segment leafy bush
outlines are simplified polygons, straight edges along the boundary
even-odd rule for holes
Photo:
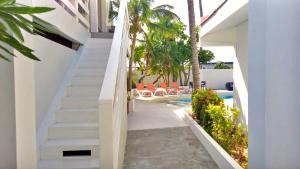
[[[247,168],[248,155],[247,154],[248,140],[247,131],[238,121],[239,110],[234,108],[229,107],[224,105],[223,99],[218,96],[215,92],[209,89],[205,90],[197,90],[193,93],[192,98],[192,106],[194,119],[204,128],[206,132],[214,138],[224,149],[226,151],[244,168]]]
[[[228,107],[223,104],[218,105],[208,104],[206,111],[209,115],[212,121],[212,126],[210,135],[232,156],[243,166],[241,167],[247,168],[247,155],[248,139],[246,134],[247,132],[246,128],[243,128],[241,124],[238,121],[238,116],[240,111],[237,109]]]
[[[213,90],[207,89],[203,89],[201,90],[197,90],[193,92],[192,99],[192,108],[195,116],[199,124],[209,133],[210,133],[212,126],[212,120],[210,116],[206,111],[206,109],[209,104],[218,105],[222,103],[223,101]]]
[[[227,65],[222,62],[220,62],[216,64],[214,68],[215,69],[233,69],[231,67]]]

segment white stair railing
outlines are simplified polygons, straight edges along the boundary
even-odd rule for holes
[[[127,77],[126,68],[126,58],[128,50],[129,38],[129,18],[127,8],[127,1],[122,0],[121,3],[117,20],[110,53],[102,87],[99,99],[99,132],[100,140],[99,138],[100,146],[100,169],[121,169],[124,157],[127,132],[127,90],[126,81]]]

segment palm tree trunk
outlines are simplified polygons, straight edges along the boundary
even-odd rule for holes
[[[180,86],[183,86],[182,75],[182,71],[179,71],[180,84]]]
[[[135,32],[134,31],[133,36],[131,48],[131,52],[129,60],[129,65],[128,76],[127,87],[129,92],[131,92],[132,88],[132,76],[133,72],[132,68],[133,64],[133,60],[135,47],[137,37],[137,33]]]
[[[199,0],[200,15],[200,22],[201,20],[201,19],[203,16],[203,11],[202,0]],[[202,66],[200,62],[199,67],[200,65],[200,71],[202,68]],[[201,22],[200,25],[199,28],[200,26],[199,30],[201,31]],[[201,38],[199,34],[199,36],[199,42],[201,42],[200,40]],[[200,45],[200,51],[202,51],[202,47]],[[199,33],[200,35],[200,32]]]
[[[189,21],[189,25],[191,41],[192,55],[192,67],[193,77],[194,89],[199,89],[201,88],[200,83],[200,71],[198,55],[197,44],[196,36],[195,21],[194,3],[194,0],[187,0],[188,5]]]
[[[203,18],[203,13],[202,0],[199,0],[199,4],[200,12],[200,20],[202,16]]]
[[[158,81],[162,76],[161,73],[153,82],[153,84],[156,84]]]

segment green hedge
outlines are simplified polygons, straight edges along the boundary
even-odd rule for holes
[[[212,120],[210,116],[206,111],[208,105],[211,104],[216,105],[220,105],[223,101],[223,99],[218,96],[213,90],[209,89],[203,89],[201,90],[197,90],[193,92],[192,97],[192,107],[194,114],[197,119],[198,123],[209,133],[211,132],[212,126]]]

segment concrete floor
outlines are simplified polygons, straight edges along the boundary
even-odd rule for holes
[[[157,103],[151,103],[143,101],[138,101],[136,104],[136,112],[129,114],[129,129],[127,139],[127,143],[124,164],[123,168],[126,169],[217,169],[217,166],[203,146],[195,136],[190,129],[180,117],[180,114],[176,114],[176,107],[170,107],[165,104]]]
[[[129,114],[128,117],[128,130],[139,130],[146,129],[163,128],[172,127],[187,126],[183,120],[182,120],[178,114],[176,114],[177,107],[173,105],[167,105],[164,103],[154,102],[156,101],[135,100],[135,111]]]

